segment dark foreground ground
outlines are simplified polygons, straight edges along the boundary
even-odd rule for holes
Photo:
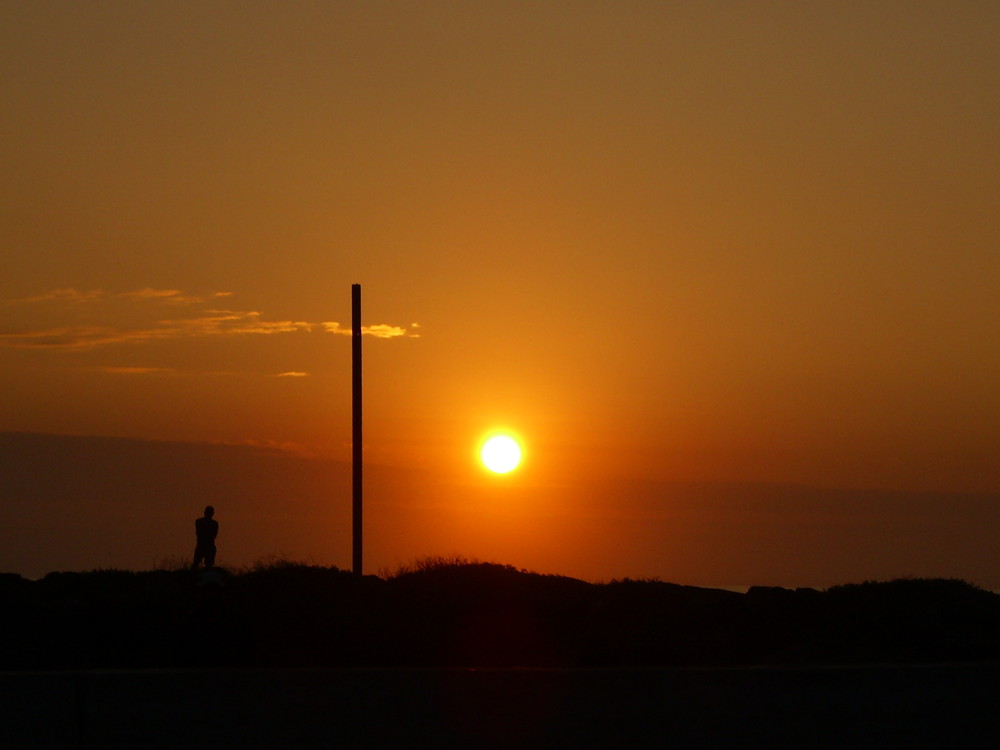
[[[503,748],[992,748],[1000,746],[1000,596],[956,580],[906,580],[835,587],[827,590],[755,588],[744,594],[651,581],[616,581],[604,585],[519,571],[509,566],[431,561],[385,579],[323,568],[279,563],[239,573],[182,571],[54,573],[38,581],[0,575],[0,748],[101,748]]]
[[[651,581],[617,581],[601,585],[519,571],[507,565],[429,561],[387,578],[355,576],[340,570],[280,563],[237,573],[179,571],[55,573],[36,581],[0,574],[0,748],[504,748],[991,748],[1000,746],[1000,596],[954,580],[907,580],[839,586],[827,590],[755,588],[744,594]]]
[[[546,669],[787,666],[880,664],[1000,663],[1000,596],[960,581],[936,579],[854,584],[819,591],[811,589],[751,588],[746,594],[652,581],[618,581],[596,585],[569,578],[535,574],[500,565],[432,563],[388,578],[360,577],[335,569],[283,564],[240,573],[182,571],[54,573],[36,582],[0,574],[0,670],[386,668],[537,668]]]
[[[1000,732],[996,703],[1000,665],[981,664],[873,665],[850,667],[595,669],[371,669],[127,670],[0,673],[0,748],[505,748],[996,748]]]

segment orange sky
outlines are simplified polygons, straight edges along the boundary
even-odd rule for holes
[[[417,554],[463,554],[599,577],[586,556],[619,509],[607,487],[666,482],[751,483],[869,492],[881,526],[845,512],[841,524],[890,547],[891,492],[984,493],[1000,501],[1000,348],[1000,225],[996,220],[1000,187],[1000,6],[990,3],[428,2],[414,3],[15,3],[4,6],[0,35],[0,83],[6,110],[0,121],[0,430],[279,447],[303,456],[347,461],[350,448],[350,283],[363,284],[366,337],[366,461],[433,480],[394,483],[383,497],[414,523],[387,528],[372,548],[372,568]],[[751,584],[743,567],[699,579],[698,550],[682,534],[699,522],[696,497],[643,490],[638,505],[650,519],[631,542],[608,546],[599,556],[608,573],[719,585]],[[471,458],[482,433],[507,424],[525,438],[526,461],[516,477],[487,478]],[[926,557],[872,557],[870,567],[843,573],[875,577],[924,571]],[[938,517],[985,544],[982,515],[955,516],[942,499]],[[774,560],[768,582],[799,580],[801,560],[791,550]],[[484,539],[498,506],[527,514],[498,539]],[[345,567],[350,554],[331,526],[330,553],[308,552]],[[449,508],[426,520],[417,507],[424,492]],[[307,547],[290,535],[274,543],[294,553]],[[770,527],[763,511],[753,529],[762,543]],[[813,536],[804,512],[797,548]],[[946,559],[928,572],[953,575]]]

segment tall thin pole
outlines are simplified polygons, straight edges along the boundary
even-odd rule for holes
[[[362,575],[363,546],[362,499],[362,344],[361,317],[361,284],[352,284],[352,359],[353,467],[353,500],[352,509],[353,531],[353,572],[357,575]]]

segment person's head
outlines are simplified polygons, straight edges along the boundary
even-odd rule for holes
[[[211,518],[214,514],[214,507],[212,506],[207,506],[204,511],[204,516],[208,518]]]

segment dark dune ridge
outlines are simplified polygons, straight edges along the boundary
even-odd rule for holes
[[[844,585],[825,590],[758,587],[742,593],[644,580],[626,580],[597,584],[490,563],[429,561],[389,577],[357,576],[337,569],[286,563],[262,565],[240,573],[177,571],[54,573],[34,582],[9,573],[0,576],[0,669],[185,668],[216,667],[586,667],[790,665],[988,661],[1000,658],[1000,596],[954,579],[912,579]]]

